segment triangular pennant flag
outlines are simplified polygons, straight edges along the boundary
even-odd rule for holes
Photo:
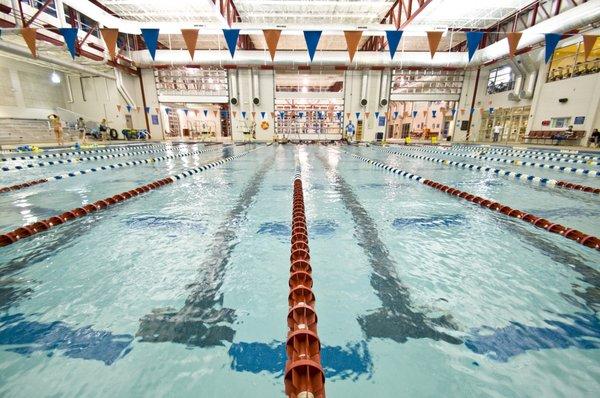
[[[193,60],[198,36],[198,29],[181,29],[181,32],[188,51],[192,60]]]
[[[170,108],[165,108],[165,110],[166,114],[170,114],[171,110]]]
[[[207,118],[208,114],[208,110],[204,109],[206,110],[203,110],[204,117]]]
[[[484,32],[478,31],[468,31],[467,33],[466,31],[466,36],[468,52],[468,57],[469,63],[472,59],[474,54],[479,46],[484,34]]]
[[[194,111],[196,118],[199,114],[199,110],[197,109],[196,109]]]
[[[183,111],[186,116],[188,115],[189,110],[186,108],[184,108]]]
[[[152,59],[154,60],[158,43],[159,29],[155,28],[142,28],[141,31],[144,41]]]
[[[132,108],[132,106],[128,104],[127,106],[126,104],[126,108],[128,112],[131,112]]]
[[[363,33],[362,31],[344,31],[350,62],[352,62],[355,54],[357,50],[359,43]]]
[[[351,113],[349,112],[346,113],[346,118],[349,119],[351,115]]]
[[[426,117],[428,112],[426,111],[428,110],[423,110],[425,111],[422,111],[424,117]]]
[[[237,111],[232,111],[232,114],[235,119],[237,115]]]
[[[251,111],[252,118],[255,119],[256,113],[254,110],[252,113]]]
[[[380,112],[375,112],[374,114],[376,119],[379,119],[379,116]]]
[[[217,110],[213,110],[214,119],[215,118],[219,117],[218,116],[219,111]]]
[[[403,33],[403,31],[396,31],[392,30],[390,31],[386,31],[386,35],[388,43],[389,51],[391,59],[393,59],[398,46],[398,45]]]
[[[450,111],[452,112],[452,116],[454,117],[456,112],[456,109],[454,108]],[[463,112],[464,114],[464,110],[463,108]]]
[[[116,56],[116,45],[119,32],[118,29],[102,28],[100,32],[104,41],[106,45],[106,48],[109,53],[110,57],[114,60]]]
[[[233,59],[236,50],[238,38],[239,37],[240,29],[222,29],[230,54]]]
[[[272,60],[273,62],[275,55],[277,49],[277,45],[280,38],[281,32],[281,30],[267,29],[262,31]]]
[[[413,111],[412,113],[412,117],[415,118],[416,118],[416,117],[418,113],[417,111]]]
[[[365,112],[365,117],[368,119],[370,115],[370,112]]]
[[[285,114],[285,112],[283,111],[281,111],[279,112],[280,118],[284,118]]]
[[[37,29],[33,28],[21,28],[21,33],[33,57],[35,58],[37,57],[36,44],[36,33]]]
[[[549,33],[545,34],[545,62],[548,63],[550,59],[551,59],[555,49],[562,36],[561,34],[553,33]]]
[[[304,31],[304,36],[307,47],[308,52],[311,62],[312,62],[319,42],[322,31]]]
[[[511,32],[507,33],[507,38],[509,49],[509,54],[511,58],[515,56],[514,55],[517,49],[520,40],[522,35],[522,32]]]
[[[150,113],[150,107],[145,107],[144,109],[145,113]]]
[[[475,110],[476,109],[472,107],[470,110],[470,111],[471,116],[474,112]]]
[[[78,28],[59,28],[59,32],[60,32],[64,39],[68,49],[73,59],[75,58],[76,54],[76,43]]]
[[[463,108],[461,108],[460,111],[461,115],[465,115],[464,114],[466,110]],[[453,111],[454,113],[454,110]]]
[[[266,113],[267,112],[262,111],[264,112],[260,112],[261,115],[261,119],[265,119]]]
[[[429,46],[431,57],[433,58],[436,52],[443,34],[443,32],[439,31],[429,31],[428,30],[427,35]]]
[[[407,118],[409,115],[410,114],[406,111],[404,111],[403,114],[403,118]]]
[[[360,114],[360,112],[356,112],[355,114],[356,116],[357,121],[360,117],[361,112]]]
[[[120,104],[117,104],[117,108],[118,112],[120,112],[122,107]]]
[[[159,113],[160,112],[160,108],[159,107],[155,107],[157,108],[154,108],[156,113]]]
[[[271,118],[274,119],[275,119],[275,112],[270,112]]]
[[[583,35],[584,53],[585,58],[586,62],[594,46],[599,35]]]
[[[436,118],[437,111],[436,110],[432,110],[432,117],[435,118]]]
[[[243,111],[241,112],[242,118],[246,119],[246,111]]]
[[[337,119],[340,119],[341,121],[342,116],[342,112],[337,112],[336,115]]]
[[[139,106],[136,107],[136,112],[138,112],[138,114],[141,109],[141,107]]]

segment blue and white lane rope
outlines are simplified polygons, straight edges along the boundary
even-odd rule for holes
[[[33,168],[50,166],[64,164],[72,164],[81,162],[103,160],[130,156],[163,152],[171,149],[164,148],[149,150],[104,155],[97,155],[89,157],[78,158],[60,159],[53,161],[42,162],[25,164],[26,165],[8,166],[4,166],[0,169],[4,171],[25,170]]]
[[[454,156],[465,157],[475,159],[486,160],[521,166],[535,167],[540,168],[549,169],[561,172],[570,173],[594,177],[600,176],[600,170],[596,171],[596,170],[577,168],[539,163],[509,159],[475,155],[461,154],[425,149],[419,149],[421,152],[437,154],[444,153]]]
[[[530,154],[524,154],[504,152],[487,151],[483,149],[479,152],[484,151],[488,154],[495,154],[503,156],[514,157],[518,157],[530,159],[545,160],[557,162],[570,163],[585,164],[590,166],[594,166],[598,164],[598,162],[591,160],[574,159],[568,158],[564,158],[552,156],[541,156]],[[448,151],[449,152],[453,151],[451,147]],[[476,150],[472,152],[477,152]]]
[[[241,157],[259,149],[263,148],[265,146],[259,146],[259,147],[246,151],[237,155],[235,155],[213,162],[191,169],[186,170],[178,174],[173,175],[168,177],[174,182],[193,175],[198,173],[218,166],[222,164]]]
[[[474,146],[452,145],[450,148],[460,151],[469,151],[486,150],[490,153],[502,154],[505,153],[520,153],[536,155],[540,155],[572,159],[578,159],[586,161],[600,162],[600,156],[584,155],[580,154],[564,153],[552,151],[535,151],[523,149],[507,148],[488,146]]]
[[[0,161],[8,161],[31,160],[39,159],[58,158],[70,156],[75,155],[84,155],[94,153],[99,153],[116,152],[125,151],[132,148],[136,149],[141,148],[164,147],[168,147],[168,145],[160,144],[144,144],[146,145],[126,146],[121,146],[113,148],[96,149],[75,151],[67,152],[51,153],[36,155],[16,156],[8,158],[0,158]]]

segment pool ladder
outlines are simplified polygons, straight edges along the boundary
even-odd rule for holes
[[[302,184],[299,167],[297,169],[293,184],[293,202],[290,267],[290,273],[289,284],[290,290],[288,298],[289,309],[287,320],[289,330],[287,336],[286,351],[287,359],[285,369],[285,391],[287,396],[293,398],[325,398],[325,392],[324,387],[325,377],[320,358],[320,342],[317,332],[317,315],[315,311],[315,296],[312,290],[313,283],[308,242],[308,232],[306,222]]]

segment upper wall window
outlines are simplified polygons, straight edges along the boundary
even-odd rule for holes
[[[600,72],[600,41],[597,41],[586,62],[584,51],[584,47],[582,42],[568,46],[557,48],[554,53],[552,59],[548,72],[547,81],[553,81]]]
[[[506,91],[511,90],[514,88],[515,75],[509,65],[504,65],[491,70],[488,80],[487,91],[488,94],[492,94]]]

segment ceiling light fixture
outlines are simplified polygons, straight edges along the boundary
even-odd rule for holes
[[[57,84],[58,84],[61,82],[61,78],[59,74],[55,71],[53,71],[50,77],[52,83]]]

